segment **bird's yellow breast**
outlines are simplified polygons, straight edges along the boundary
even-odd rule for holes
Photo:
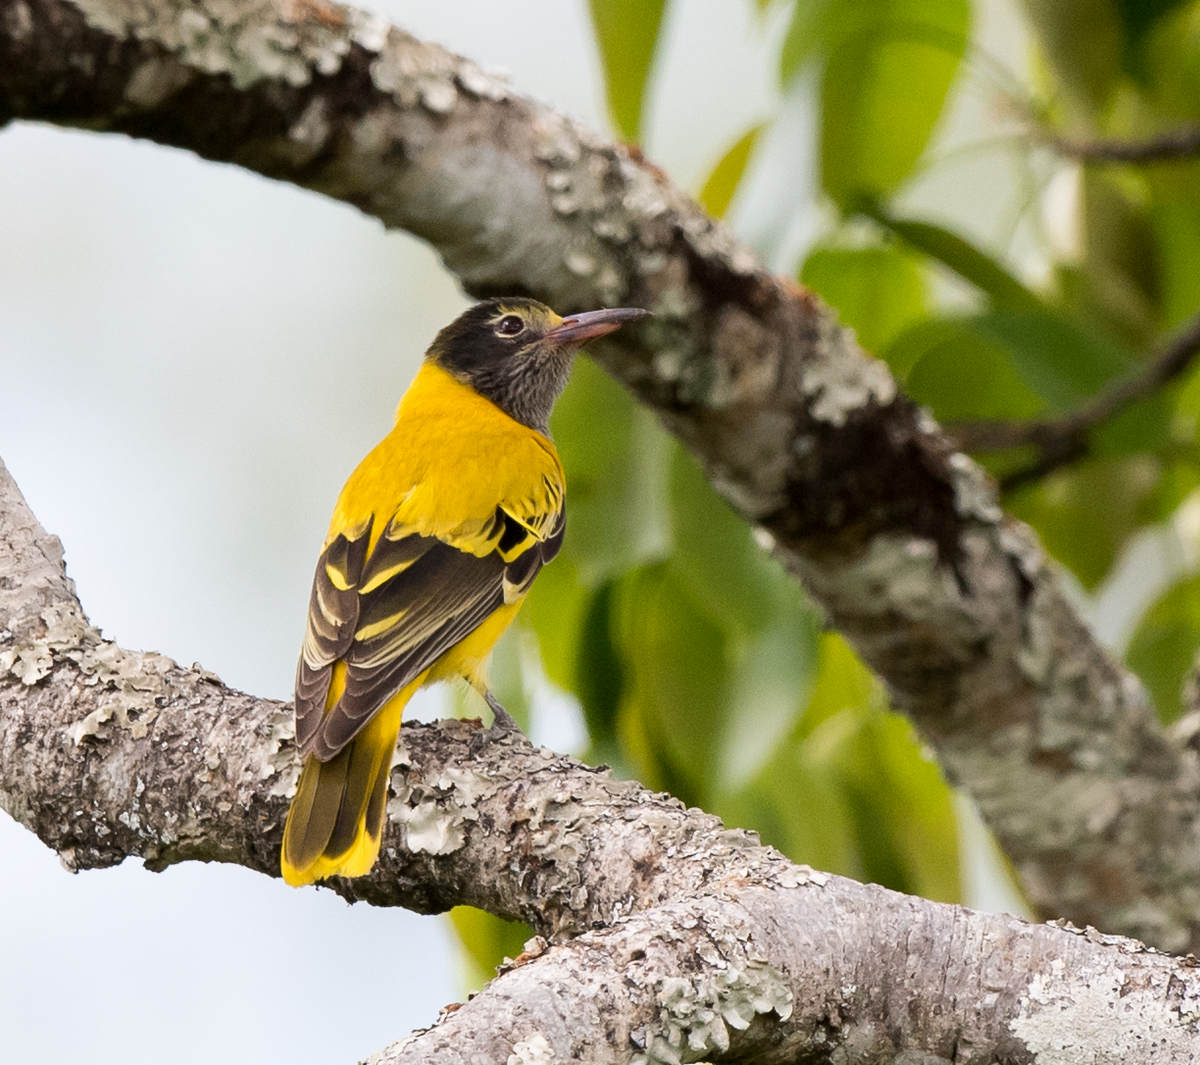
[[[561,509],[565,487],[562,467],[551,439],[519,422],[432,362],[425,362],[401,400],[393,429],[362,461],[345,484],[335,507],[326,543],[373,518],[369,551],[388,526],[442,539],[474,553],[484,553],[494,547],[488,545],[488,532],[499,506],[540,536]]]

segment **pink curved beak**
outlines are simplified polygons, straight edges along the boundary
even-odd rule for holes
[[[608,308],[568,316],[556,327],[545,334],[543,340],[581,344],[588,340],[611,333],[627,322],[636,320],[649,316],[650,312],[640,308]]]

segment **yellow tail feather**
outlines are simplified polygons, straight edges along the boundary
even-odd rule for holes
[[[333,876],[362,876],[371,869],[378,855],[386,812],[387,783],[403,712],[416,684],[401,690],[377,711],[360,733],[336,756],[324,764],[311,756],[305,761],[297,791],[288,813],[281,853],[281,870],[284,880],[295,887]]]

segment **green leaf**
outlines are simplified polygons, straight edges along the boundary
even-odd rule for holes
[[[1092,454],[1098,457],[1126,456],[1168,448],[1172,442],[1172,406],[1170,396],[1161,393],[1152,395],[1120,412],[1098,425],[1092,432],[1089,439]]]
[[[1065,410],[1073,408],[1115,378],[1129,371],[1137,362],[1135,356],[1112,340],[1086,331],[1069,319],[1052,311],[1017,311],[999,310],[975,318],[975,326],[1005,350],[1023,380],[1054,409]]]
[[[780,85],[786,88],[803,67],[818,56],[831,50],[834,43],[851,32],[853,28],[861,24],[860,12],[856,6],[843,0],[797,0],[793,5],[790,22],[781,48],[779,65]]]
[[[935,763],[924,754],[909,721],[877,708],[849,723],[846,735],[832,755],[849,796],[862,863],[862,878],[907,893],[940,901],[955,902],[961,898],[957,821],[952,795]]]
[[[910,246],[941,263],[985,294],[997,305],[1018,309],[1043,309],[1043,301],[998,262],[957,234],[935,223],[894,216],[875,202],[862,205],[862,213],[876,221]]]
[[[1193,3],[1184,3],[1147,26],[1137,42],[1136,71],[1155,110],[1168,127],[1200,118],[1200,9]],[[1146,135],[1139,124],[1127,134],[1132,138]],[[1192,171],[1191,177],[1194,188],[1194,168],[1171,168]]]
[[[625,668],[614,642],[616,581],[604,583],[593,595],[582,618],[577,649],[574,689],[581,703],[593,751],[602,761],[616,758],[618,743],[617,721],[622,696],[625,686]]]
[[[1200,204],[1193,195],[1179,195],[1159,181],[1150,211],[1150,222],[1153,234],[1153,246],[1160,283],[1160,301],[1162,317],[1169,326],[1177,326],[1191,317],[1200,305]]]
[[[840,635],[829,633],[821,638],[819,675],[808,710],[805,760],[835,769],[852,815],[859,867],[853,875],[899,890],[947,901],[958,900],[960,893],[956,819],[951,793],[936,766],[923,754],[909,722],[887,711],[883,689]]]
[[[732,678],[732,691],[716,756],[718,784],[726,792],[737,792],[759,773],[796,729],[816,680],[821,633],[819,613],[794,593],[789,606],[778,611],[771,626],[743,647]]]
[[[589,7],[604,74],[609,111],[618,134],[631,144],[640,141],[644,97],[666,5],[665,0],[589,0]]]
[[[818,666],[812,692],[799,729],[800,737],[809,737],[826,722],[848,710],[861,715],[871,707],[882,707],[885,701],[881,686],[872,673],[866,668],[845,639],[838,634],[829,632],[821,635],[818,646]]]
[[[1200,645],[1200,575],[1177,584],[1161,597],[1146,613],[1133,636],[1126,655],[1128,663],[1147,686],[1162,718],[1167,721],[1177,718],[1181,711],[1181,689]]]
[[[1142,36],[1158,21],[1176,9],[1187,5],[1191,0],[1116,0],[1117,12],[1125,31],[1126,36],[1134,43]]]
[[[537,640],[542,667],[548,679],[564,691],[573,692],[576,684],[578,660],[586,651],[582,644],[584,621],[593,589],[582,581],[571,557],[564,548],[558,557],[541,571],[519,615],[518,625],[533,632]]]
[[[820,615],[781,567],[756,544],[746,523],[716,494],[691,456],[676,444],[669,465],[669,502],[673,533],[673,551],[667,563],[674,578],[688,591],[688,598],[723,635],[727,692],[721,726],[710,738],[702,763],[715,769],[715,785],[726,790],[737,789],[753,776],[789,731],[802,708],[814,671]]]
[[[974,318],[942,318],[919,323],[904,333],[881,354],[914,399],[932,409],[936,417],[947,422],[987,419],[1025,420],[1043,412],[1044,404],[1023,379],[1004,346],[979,328]]]
[[[1157,307],[1160,287],[1153,236],[1144,189],[1137,180],[1118,180],[1115,174],[1092,168],[1083,171],[1081,197],[1083,249],[1077,262],[1059,263],[1056,270],[1057,287],[1074,319],[1090,323],[1140,349],[1149,343],[1158,325]]]
[[[1102,111],[1118,81],[1125,41],[1114,0],[1025,0],[1023,7],[1034,34],[1070,107],[1070,122],[1082,124]]]
[[[686,802],[704,806],[713,785],[712,755],[721,741],[724,713],[729,701],[730,649],[725,631],[696,603],[686,582],[666,563],[654,563],[639,568],[622,578],[616,590],[616,643],[629,678],[623,687],[621,715],[639,718],[669,790]]]
[[[698,195],[698,202],[711,215],[718,218],[724,215],[740,183],[753,150],[764,127],[762,122],[753,126],[728,148],[711,172]]]
[[[800,271],[800,281],[814,290],[836,310],[841,320],[855,329],[864,348],[871,352],[879,352],[906,328],[925,316],[928,308],[928,296],[923,272],[914,257],[893,246],[874,246],[855,248],[817,246],[810,253]]]
[[[496,967],[507,957],[515,958],[522,952],[523,946],[533,935],[533,930],[523,923],[507,921],[471,906],[457,906],[450,910],[448,917],[462,947],[466,971],[465,982],[468,988],[475,989],[485,985],[495,974]]]
[[[719,498],[692,457],[678,444],[673,445],[668,470],[668,501],[672,530],[671,568],[686,583],[694,602],[717,624],[740,636],[749,636],[772,624],[779,602],[795,600],[802,595],[778,565],[753,541],[751,530],[723,499]]]
[[[986,418],[1027,418],[1048,412],[1070,410],[1133,365],[1133,356],[1114,342],[1088,333],[1068,319],[1052,311],[996,311],[979,315],[939,319],[920,323],[900,336],[882,355],[918,401],[931,406],[938,417],[948,422]]]
[[[969,33],[970,7],[968,0],[889,0],[880,3],[858,5],[871,20],[839,43],[827,57],[821,89],[821,174],[823,187],[843,209],[853,209],[865,198],[878,198],[892,192],[912,173],[934,130],[965,51]]]
[[[636,406],[628,393],[588,360],[579,360],[551,421],[568,481],[568,517],[563,552],[572,561],[581,583],[592,588],[641,560],[664,554],[668,536],[662,500],[667,438],[648,411]]]
[[[728,824],[756,830],[764,843],[775,847],[794,861],[806,863],[822,870],[849,876],[862,873],[854,822],[848,799],[835,768],[809,758],[802,745],[791,744],[779,747],[770,763],[750,786],[723,799],[717,808],[718,815]]]
[[[772,808],[754,818],[754,828],[766,827],[771,837],[795,860],[829,862],[821,867],[884,884],[888,887],[950,901],[960,897],[956,820],[951,794],[935,765],[924,755],[908,723],[887,711],[882,688],[840,636],[826,633],[819,640],[818,668],[811,698],[795,734],[748,791],[771,796]]]
[[[1160,490],[1159,463],[1149,455],[1088,460],[1057,472],[1035,486],[1014,493],[1006,500],[1012,514],[1034,526],[1048,552],[1074,573],[1085,588],[1092,589],[1108,574],[1116,557],[1133,533],[1154,519]]]

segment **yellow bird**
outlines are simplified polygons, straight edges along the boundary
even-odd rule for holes
[[[388,778],[405,705],[417,688],[435,681],[463,677],[483,695],[501,729],[516,725],[486,688],[483,665],[493,645],[512,621],[537,572],[561,547],[565,521],[565,476],[547,426],[552,407],[567,380],[574,354],[583,343],[648,314],[637,308],[604,309],[562,318],[545,305],[522,297],[477,303],[439,333],[398,408],[394,427],[352,473],[339,496],[313,581],[305,637],[295,685],[296,743],[305,763],[284,829],[281,874],[293,886],[336,875],[363,876],[377,859],[385,817]]]

